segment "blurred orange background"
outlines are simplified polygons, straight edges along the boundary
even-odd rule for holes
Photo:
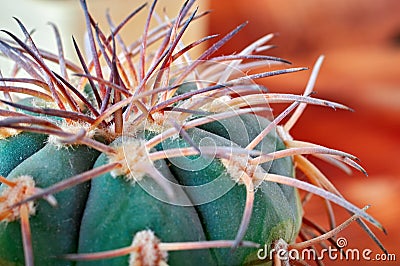
[[[209,34],[226,33],[244,21],[249,21],[248,25],[224,47],[218,53],[223,54],[240,50],[253,41],[268,33],[279,33],[271,42],[278,47],[265,53],[289,59],[296,66],[312,67],[319,55],[324,54],[325,58],[315,87],[316,97],[337,101],[355,109],[354,113],[345,111],[309,106],[291,133],[296,139],[307,140],[330,147],[350,152],[360,158],[362,166],[367,169],[368,177],[356,172],[350,176],[324,163],[319,163],[324,172],[344,195],[349,200],[359,206],[372,205],[368,212],[372,214],[384,225],[388,232],[387,237],[378,230],[374,230],[389,252],[396,254],[397,262],[359,261],[323,261],[327,265],[399,265],[400,257],[400,229],[399,225],[400,209],[397,204],[400,199],[400,73],[400,1],[396,0],[367,1],[363,0],[301,0],[268,1],[220,0],[210,2]],[[302,93],[311,71],[263,79],[263,84],[273,92],[281,92]],[[348,248],[373,249],[373,254],[382,253],[356,223],[340,234],[348,239]],[[328,225],[323,205],[315,199],[306,208],[306,215],[321,224]],[[347,213],[335,207],[338,213],[337,220],[339,224],[349,217]]]

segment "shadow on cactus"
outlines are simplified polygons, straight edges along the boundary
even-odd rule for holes
[[[266,43],[273,37],[270,33],[233,55],[213,56],[216,51],[243,28],[244,23],[224,36],[207,36],[188,45],[183,44],[182,36],[190,27],[190,23],[207,15],[192,9],[195,1],[186,1],[175,19],[162,19],[155,14],[156,1],[150,6],[142,5],[118,25],[108,18],[112,33],[108,36],[99,28],[89,12],[85,1],[81,0],[89,39],[90,60],[85,59],[74,40],[80,67],[64,58],[57,28],[53,25],[59,49],[58,55],[41,50],[36,46],[25,26],[17,20],[24,36],[23,40],[8,31],[2,31],[7,37],[0,39],[0,52],[16,63],[9,78],[1,77],[0,142],[1,174],[0,219],[0,265],[210,265],[248,265],[266,263],[257,256],[260,248],[265,245],[268,250],[314,248],[325,241],[334,242],[337,233],[355,220],[380,247],[385,250],[365,222],[383,229],[377,221],[361,209],[348,202],[325,176],[305,155],[312,155],[331,163],[348,172],[350,167],[365,172],[353,155],[307,142],[295,140],[289,134],[307,104],[350,110],[347,106],[312,97],[314,84],[323,58],[318,58],[303,95],[272,93],[256,83],[257,79],[305,70],[305,68],[288,68],[289,61],[262,54],[272,47]],[[319,226],[303,216],[303,205],[311,195],[317,195],[324,201],[332,227],[322,232]],[[141,38],[132,44],[126,44],[119,34],[124,25],[134,19],[137,12],[149,12]],[[331,202],[349,210],[350,218],[336,227]],[[215,41],[198,58],[192,59],[188,52],[205,42]],[[289,106],[281,113],[275,115],[269,105],[286,102]],[[271,252],[270,263],[292,263]],[[295,169],[304,173],[308,180],[304,181],[295,178]],[[150,21],[158,19],[158,27],[150,28]],[[277,65],[277,70],[262,72],[271,65]],[[49,62],[55,62],[59,69],[51,70]]]

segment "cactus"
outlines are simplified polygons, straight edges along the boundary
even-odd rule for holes
[[[87,27],[91,60],[86,62],[74,40],[80,66],[64,58],[59,35],[55,36],[60,47],[58,55],[37,48],[23,23],[17,20],[26,40],[6,31],[11,41],[0,40],[0,52],[15,62],[15,75],[22,68],[30,78],[13,77],[0,79],[3,96],[1,100],[0,181],[0,265],[247,265],[263,263],[258,256],[260,247],[265,246],[268,252],[279,249],[302,248],[331,239],[350,222],[356,220],[380,247],[384,248],[365,222],[384,229],[372,216],[347,201],[322,173],[303,155],[312,154],[347,171],[349,167],[365,172],[353,155],[319,145],[293,139],[289,132],[308,103],[350,111],[345,105],[311,97],[315,80],[322,62],[322,57],[316,62],[303,95],[273,93],[256,83],[257,79],[306,70],[306,68],[289,68],[288,60],[259,54],[271,47],[266,44],[274,35],[268,34],[236,54],[221,56],[212,55],[246,25],[241,25],[216,41],[194,61],[188,52],[202,43],[217,39],[217,35],[208,36],[185,46],[181,38],[192,22],[207,14],[192,10],[195,0],[186,1],[176,17],[150,29],[157,0],[148,9],[148,17],[141,39],[128,46],[118,33],[138,12],[145,12],[146,3],[139,7],[117,26],[108,18],[113,33],[108,36],[98,27],[85,2],[81,0]],[[311,194],[319,195],[327,206],[327,214],[333,221],[332,202],[348,210],[352,216],[341,225],[330,229],[316,237],[308,232],[317,228],[304,214],[302,201]],[[287,103],[288,107],[280,114],[273,114],[270,104]],[[49,61],[55,62],[61,69],[61,74],[50,68]],[[305,173],[306,180],[296,179],[296,170]],[[277,70],[264,70],[272,64],[280,66]],[[18,101],[17,93],[25,94],[23,101]],[[276,251],[267,261],[277,260]]]

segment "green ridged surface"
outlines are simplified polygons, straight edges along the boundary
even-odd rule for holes
[[[246,195],[246,187],[235,183],[220,160],[204,156],[189,156],[156,161],[155,166],[170,180],[189,187],[182,187],[179,193],[185,197],[187,202],[195,203],[204,200],[205,196],[214,196],[213,200],[199,205],[182,207],[160,201],[151,195],[139,184],[133,185],[122,177],[114,178],[109,174],[105,174],[92,180],[90,186],[86,183],[56,194],[60,207],[55,209],[42,200],[38,200],[38,213],[31,217],[35,262],[39,265],[75,265],[75,263],[53,259],[48,256],[67,253],[104,251],[129,246],[135,233],[142,230],[151,229],[162,242],[178,242],[208,240],[231,240],[235,239],[243,214]],[[264,181],[256,191],[253,213],[244,239],[269,246],[272,242],[280,238],[290,242],[296,237],[300,226],[302,213],[297,190],[287,186]],[[8,178],[12,178],[22,174],[34,175],[38,187],[47,187],[62,180],[92,168],[98,153],[88,148],[80,146],[67,149],[58,149],[48,144],[23,162],[11,172]],[[268,125],[269,121],[254,115],[243,115],[234,118],[211,123],[197,128],[186,130],[190,137],[197,145],[208,145],[244,147]],[[169,252],[168,264],[173,265],[236,265],[261,263],[256,256],[258,249],[238,247],[233,253],[230,248],[205,250]],[[0,225],[0,263],[7,262],[23,266],[23,256],[19,221]],[[293,176],[293,164],[289,157],[261,165],[266,171],[287,176]],[[255,148],[266,153],[285,148],[282,141],[272,132]],[[191,146],[180,136],[165,140],[155,148],[158,150]],[[128,256],[100,261],[76,263],[79,265],[106,265],[127,266]],[[94,168],[108,163],[107,157],[103,154],[98,158]],[[215,180],[215,186],[205,187],[201,190],[191,190],[189,186],[201,186]],[[151,188],[158,186],[151,178],[145,177],[149,182]],[[155,134],[148,131],[147,138]]]
[[[36,214],[30,217],[33,250],[35,257],[35,265],[73,265],[73,263],[54,259],[54,256],[67,253],[73,253],[77,251],[78,232],[82,215],[88,192],[89,184],[85,183],[55,194],[58,204],[56,209],[43,200],[38,200],[37,205]],[[12,171],[7,178],[12,179],[22,175],[29,175],[33,177],[37,187],[45,188],[55,183],[85,171],[91,168],[99,152],[83,146],[76,146],[69,148],[57,148],[51,144],[47,144],[45,147],[27,159]],[[24,259],[19,221],[7,223],[0,223],[0,261],[14,262],[18,265],[24,265]]]
[[[44,146],[47,139],[47,135],[25,132],[20,133],[20,134],[0,140],[0,176],[6,176],[17,166],[30,156],[39,150]]]
[[[244,148],[254,139],[270,124],[269,120],[260,116],[252,114],[246,114],[237,116],[210,123],[205,124],[199,127],[200,128],[230,140],[241,147]],[[294,176],[294,171],[292,159],[289,157],[284,157],[261,165],[267,172],[290,177]],[[255,149],[267,154],[276,151],[282,150],[286,148],[282,140],[277,135],[277,134],[274,128],[255,148]],[[277,184],[280,188],[293,209],[293,211],[299,217],[297,226],[300,228],[302,212],[299,206],[298,192],[295,188],[281,184]]]
[[[92,252],[122,248],[131,244],[134,234],[140,231],[148,229],[154,231],[156,236],[165,242],[180,242],[205,240],[204,232],[194,207],[176,206],[160,201],[147,193],[139,184],[131,184],[122,176],[114,178],[109,174],[105,174],[92,181],[91,189],[81,226],[79,248],[80,253]],[[211,254],[208,250],[198,250],[196,251],[182,251],[170,252],[168,262],[172,265],[213,265],[214,261]],[[128,256],[106,260],[87,262],[79,262],[78,265],[128,265]],[[173,180],[166,164],[162,161],[157,161],[156,167],[166,176]],[[101,155],[94,166],[100,166],[108,162],[107,156]],[[152,186],[158,186],[155,182]]]
[[[301,217],[298,210],[299,205],[287,198],[278,184],[269,182],[263,182],[256,192],[253,212],[248,230],[243,239],[269,245],[274,241],[281,238],[291,243],[297,235]],[[246,195],[246,189],[244,185],[235,185],[231,190],[217,199],[205,204],[195,206],[203,225],[208,240],[235,239],[242,218]],[[209,166],[197,171],[189,170],[206,164],[210,160],[206,157],[191,156],[175,158],[170,165],[171,171],[181,184],[188,186],[198,186],[212,181],[216,178],[231,180],[225,168],[219,160],[214,160]],[[218,259],[216,265],[239,265],[256,260],[257,249],[239,247],[234,253],[229,249],[213,249],[214,256]],[[200,129],[191,129],[187,132],[194,142],[198,145],[202,139],[211,139],[219,146],[235,146],[231,141]],[[188,146],[182,139],[177,138],[165,141],[162,145],[164,149]],[[200,199],[204,194],[192,194],[188,191],[189,198]],[[186,164],[188,170],[182,170],[182,164]],[[278,169],[283,172],[290,172],[291,169]],[[296,199],[298,200],[296,191],[294,191]],[[207,193],[206,190],[199,193]]]

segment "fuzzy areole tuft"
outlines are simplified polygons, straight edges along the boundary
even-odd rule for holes
[[[81,137],[93,138],[97,130],[98,129],[95,129],[91,130],[90,125],[90,124],[82,122],[73,121],[69,122],[63,121],[61,125],[59,125],[63,132],[69,133],[77,137],[71,140],[65,139],[59,136],[53,135],[49,135],[47,142],[57,147],[58,148],[67,147],[69,143],[75,141],[73,140],[78,139]]]
[[[168,256],[167,252],[161,250],[159,245],[160,241],[155,235],[153,231],[149,230],[145,230],[137,233],[134,238],[132,244],[133,247],[138,247],[135,251],[131,253],[129,261],[129,266],[163,266],[167,265],[166,261]]]
[[[24,175],[14,179],[7,184],[3,184],[3,190],[1,191],[0,202],[0,215],[4,215],[2,222],[11,222],[20,219],[20,208],[14,208],[9,210],[10,207],[31,196],[35,193],[35,182],[31,176]],[[27,206],[29,215],[35,215],[36,209],[33,201],[29,201],[26,205]]]
[[[0,128],[0,140],[2,139],[6,139],[6,138],[14,136],[20,133],[20,131],[18,130],[13,129],[9,128]]]
[[[144,140],[132,138],[128,140],[124,141],[115,148],[115,154],[109,155],[109,159],[110,163],[117,162],[121,164],[121,167],[114,169],[111,173],[112,177],[124,176],[130,181],[134,182],[139,181],[143,178],[146,173],[146,167],[153,164],[148,156],[148,152]]]

